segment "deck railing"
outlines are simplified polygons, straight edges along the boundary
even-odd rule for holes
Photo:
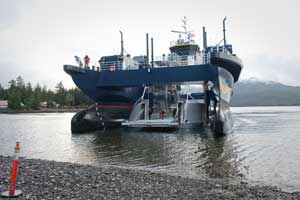
[[[156,57],[156,61],[154,61],[154,65],[153,63],[154,68],[169,67],[190,66],[195,65],[210,64],[210,60],[211,54],[213,54],[217,52],[222,52],[231,54],[230,50],[226,49],[232,46],[228,45],[227,46],[229,47],[222,46],[217,46],[209,47],[205,50],[197,53],[193,55],[184,55],[180,56],[174,53],[167,56],[164,55],[160,57]],[[124,57],[122,61],[115,61],[99,62],[95,62],[95,65],[94,65],[87,67],[81,67],[83,68],[91,70],[102,71],[110,71],[129,70],[133,70],[150,66],[151,66],[151,63],[147,66],[145,64],[141,64],[134,60],[128,57]]]

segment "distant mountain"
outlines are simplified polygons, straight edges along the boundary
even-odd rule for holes
[[[300,86],[290,86],[282,84],[277,82],[269,81],[264,81],[253,78],[239,81],[234,87],[234,92],[231,104],[233,106],[281,106],[296,105],[300,105]]]

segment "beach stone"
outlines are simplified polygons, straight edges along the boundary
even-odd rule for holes
[[[128,169],[113,167],[99,167],[87,165],[32,159],[21,158],[20,163],[22,167],[19,170],[18,182],[17,189],[21,189],[24,195],[18,199],[46,199],[126,199],[192,199],[208,199],[219,200],[228,199],[232,200],[239,199],[247,200],[254,199],[272,199],[292,200],[300,199],[300,192],[295,192],[291,193],[279,190],[278,188],[267,186],[252,186],[243,180],[235,184],[230,184],[218,179],[214,180],[208,178],[194,179],[157,173],[141,170]],[[11,161],[11,157],[0,156],[1,169],[0,176],[0,191],[7,191],[9,187],[9,180]]]

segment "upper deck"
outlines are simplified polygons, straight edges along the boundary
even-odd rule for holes
[[[98,85],[108,86],[106,85],[135,85],[144,84],[167,83],[169,78],[169,82],[196,81],[215,80],[218,75],[215,71],[219,66],[230,72],[233,77],[235,82],[238,80],[242,67],[241,60],[232,53],[232,45],[226,44],[225,33],[224,34],[224,45],[207,46],[205,28],[203,28],[204,35],[203,39],[204,43],[202,52],[199,46],[192,37],[196,36],[192,32],[187,30],[186,25],[186,18],[183,19],[183,24],[184,31],[171,31],[179,34],[179,38],[170,44],[170,54],[159,57],[154,61],[153,56],[153,45],[152,48],[152,61],[149,63],[149,55],[145,56],[137,56],[132,59],[129,55],[125,56],[122,50],[120,55],[105,56],[93,65],[82,68],[71,65],[65,65],[64,70],[71,75],[78,74],[96,74],[103,80],[107,80]],[[192,74],[193,72],[202,73],[205,75],[197,74],[198,78],[197,78]],[[182,72],[186,77],[180,78]],[[131,82],[125,79],[133,79]],[[122,36],[121,38],[121,44],[123,44]],[[148,40],[147,42],[147,53],[148,51]],[[192,78],[187,77],[189,74]],[[167,76],[165,77],[157,77],[159,76]]]

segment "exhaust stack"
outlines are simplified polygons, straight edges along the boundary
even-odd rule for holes
[[[225,47],[227,43],[226,40],[226,31],[225,26],[226,16],[223,20],[223,37],[224,45]]]
[[[121,37],[121,54],[120,54],[123,60],[124,54],[124,46],[123,35],[122,31],[120,31]]]
[[[146,59],[145,61],[146,67],[149,63],[149,35],[150,34],[146,33]]]
[[[151,68],[154,68],[154,53],[153,42],[153,38],[151,38]]]
[[[207,35],[204,25],[203,27],[203,49],[205,50],[207,47]]]

